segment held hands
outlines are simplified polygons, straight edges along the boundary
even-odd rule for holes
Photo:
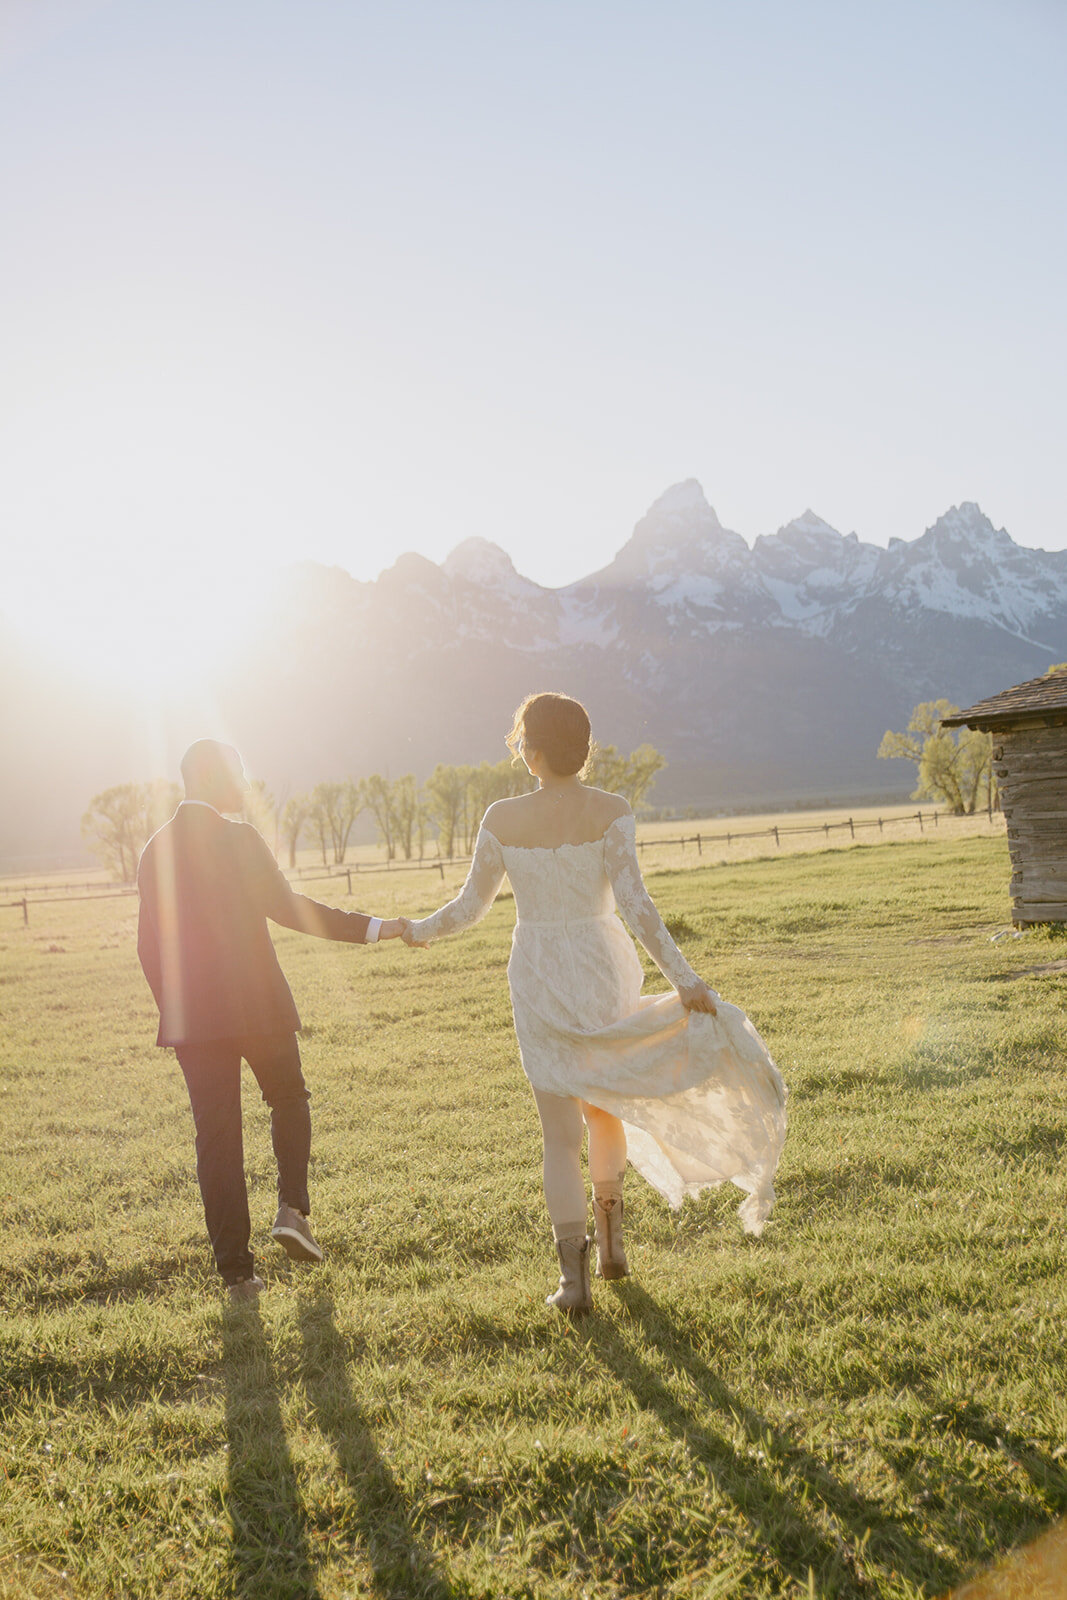
[[[409,948],[415,948],[424,949],[429,947],[428,941],[419,941],[414,937],[412,920],[402,917],[398,921],[400,929],[400,936]]]
[[[685,987],[679,987],[678,993],[683,1005],[687,1011],[696,1011],[716,1015],[717,1009],[715,1002],[716,996],[707,984],[702,981]]]
[[[378,942],[400,938],[410,947],[419,948],[428,948],[428,943],[415,940],[412,935],[412,923],[410,919],[402,917],[388,919],[382,919],[378,935]]]

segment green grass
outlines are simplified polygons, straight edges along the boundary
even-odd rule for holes
[[[172,1056],[153,1049],[153,1007],[135,961],[131,902],[41,907],[25,931],[12,911],[0,927],[0,1215],[0,1596],[245,1597],[568,1597],[936,1596],[1067,1511],[1067,1396],[1064,1381],[1064,973],[1029,973],[1067,954],[1048,933],[990,943],[1007,921],[1007,857],[1001,838],[918,842],[649,874],[650,887],[693,963],[756,1020],[791,1086],[791,1122],[774,1218],[758,1243],[740,1235],[732,1188],[672,1212],[634,1176],[627,1191],[632,1281],[596,1288],[597,1311],[573,1328],[542,1305],[555,1274],[540,1186],[538,1124],[514,1046],[504,970],[514,906],[505,898],[471,935],[424,952],[330,946],[282,933],[278,942],[307,1026],[302,1054],[313,1094],[315,1226],[329,1256],[322,1267],[293,1270],[269,1243],[275,1193],[266,1114],[248,1074],[245,1141],[257,1247],[270,1290],[256,1309],[234,1310],[220,1297],[203,1236],[184,1089]],[[430,909],[442,885],[415,875],[376,885],[375,911]]]

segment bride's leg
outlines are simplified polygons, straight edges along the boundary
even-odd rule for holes
[[[544,1093],[533,1089],[542,1126],[544,1146],[543,1173],[545,1198],[552,1224],[561,1271],[558,1289],[547,1297],[547,1303],[567,1314],[581,1314],[591,1309],[592,1301],[589,1284],[589,1240],[587,1236],[587,1196],[579,1162],[583,1133],[581,1104],[578,1100]]]
[[[582,1111],[589,1133],[589,1145],[588,1158],[590,1178],[595,1188],[605,1184],[616,1184],[621,1186],[626,1166],[627,1152],[624,1125],[619,1119],[595,1106],[582,1102]]]
[[[583,1103],[582,1109],[589,1132],[589,1165],[593,1188],[593,1208],[598,1254],[598,1275],[610,1280],[630,1275],[622,1237],[623,1211],[623,1181],[626,1163],[626,1143],[624,1126],[620,1120],[597,1107]]]
[[[583,1132],[581,1103],[576,1099],[548,1094],[534,1088],[533,1092],[541,1122],[543,1137],[543,1175],[545,1200],[556,1238],[585,1238],[587,1223],[587,1193],[580,1166]]]

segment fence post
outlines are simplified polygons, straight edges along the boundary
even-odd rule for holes
[[[696,841],[698,853],[698,856],[702,855],[702,846],[701,837],[699,833],[696,837]]]
[[[23,920],[25,926],[28,926],[28,899],[24,894],[22,901]]]
[[[878,819],[878,823],[880,834],[883,830],[883,820],[880,816]]]
[[[776,847],[780,849],[779,831],[777,825],[774,825],[773,831],[775,839]]]
[[[347,895],[351,898],[352,893],[351,870],[350,868],[346,871],[347,885]]]
[[[824,830],[827,841],[830,829],[830,826],[827,822],[824,826]]]
[[[936,809],[933,814],[935,829],[937,828],[938,824],[938,819],[939,815]]]
[[[921,834],[924,831],[923,822],[923,818],[921,810],[917,814]]]
[[[443,860],[438,859],[437,866],[442,882],[445,876]]]
[[[850,830],[851,837],[854,841],[855,835],[855,831],[854,822],[852,817],[848,818],[848,823]]]

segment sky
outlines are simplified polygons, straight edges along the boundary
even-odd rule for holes
[[[0,608],[20,624],[123,656],[156,635],[180,652],[182,607],[211,591],[222,608],[285,563],[312,558],[370,580],[409,549],[438,561],[470,535],[498,542],[528,578],[557,587],[604,566],[668,485],[696,476],[723,522],[752,541],[810,508],[837,528],[875,543],[915,538],[951,505],[973,499],[1021,545],[1067,548],[1061,444],[1067,432],[1064,296],[1067,9],[1059,0],[642,0],[315,0],[4,0],[0,20],[0,526],[6,552]]]

